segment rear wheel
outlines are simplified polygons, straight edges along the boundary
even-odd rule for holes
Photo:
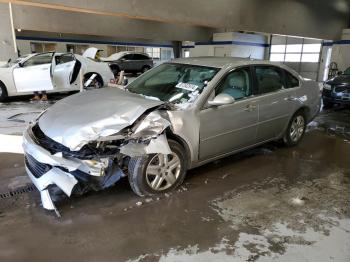
[[[148,66],[144,66],[142,69],[142,73],[144,73],[148,71],[149,69],[150,71],[150,67]]]
[[[6,101],[5,100],[8,96],[7,90],[5,85],[1,82],[0,83],[0,102]]]
[[[294,146],[298,144],[301,140],[304,135],[306,128],[306,120],[305,115],[302,111],[298,111],[292,118],[285,133],[283,140],[286,146]]]
[[[168,192],[179,186],[183,181],[185,177],[187,166],[183,147],[175,141],[169,139],[169,144],[172,154],[167,155],[161,154],[153,154],[142,157],[135,157],[130,159],[128,168],[129,174],[129,182],[132,189],[138,196],[144,196]]]

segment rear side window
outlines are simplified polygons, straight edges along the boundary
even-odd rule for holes
[[[279,68],[272,66],[256,66],[255,68],[255,72],[258,86],[259,94],[263,94],[272,92],[280,90],[280,89],[284,88],[283,81],[284,83],[283,77]]]
[[[140,54],[134,54],[134,60],[148,60],[149,58],[150,57]]]
[[[298,87],[299,85],[299,80],[290,73],[288,71],[284,70],[285,74],[287,88],[291,88]]]

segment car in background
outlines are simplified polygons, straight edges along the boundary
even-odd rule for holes
[[[307,124],[318,114],[321,104],[321,96],[318,84],[314,81],[305,79],[285,65],[271,62],[219,57],[177,59],[160,65],[137,78],[124,89],[108,88],[73,95],[54,104],[28,127],[24,134],[24,148],[27,173],[40,192],[44,209],[57,210],[50,195],[57,189],[68,196],[72,194],[81,194],[90,190],[100,190],[110,187],[123,177],[127,176],[132,190],[139,196],[153,195],[173,190],[183,182],[187,170],[226,156],[275,140],[281,140],[288,146],[293,146],[299,143],[303,137]]]
[[[7,97],[33,94],[34,91],[45,91],[48,93],[54,93],[74,91],[80,90],[80,81],[77,79],[79,71],[76,76],[70,75],[76,62],[80,64],[84,83],[93,76],[95,77],[89,81],[88,89],[99,88],[107,85],[114,77],[110,68],[104,63],[94,61],[86,57],[80,55],[69,53],[62,53],[48,52],[46,53],[31,54],[19,58],[12,62],[11,61],[0,67],[0,101],[4,101]],[[56,85],[52,83],[52,76],[64,76],[74,78],[74,81],[68,85]]]
[[[113,54],[110,56],[106,58],[100,58],[101,61],[106,62],[108,63],[111,69],[116,76],[120,71],[124,71],[130,73],[143,73],[147,71],[153,67],[154,63],[152,59],[148,55],[144,53],[126,51],[124,52],[120,52]]]
[[[335,104],[350,104],[350,67],[349,67],[342,73],[341,73],[337,76],[325,82],[323,88],[322,94],[323,104],[325,108],[330,107],[331,107]]]

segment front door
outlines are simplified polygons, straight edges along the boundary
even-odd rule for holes
[[[32,92],[37,91],[52,90],[53,88],[51,81],[50,74],[50,69],[52,57],[53,53],[42,53],[44,54],[39,54],[32,57],[17,66],[13,71],[13,75],[16,88],[18,93],[25,92]]]
[[[128,71],[132,71],[134,70],[133,61],[133,54],[128,54],[126,55],[120,59],[121,66],[122,70]]]
[[[252,95],[252,79],[249,67],[242,67],[228,73],[215,89],[215,95],[223,93],[227,94],[233,97],[235,102],[231,104],[214,107],[207,106],[199,113],[200,119],[200,149],[199,157],[201,161],[212,158],[216,156],[223,155],[249,146],[255,143],[257,130],[258,118],[258,108],[256,100]]]

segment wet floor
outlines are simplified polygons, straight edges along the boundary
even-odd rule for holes
[[[109,190],[63,201],[58,206],[62,216],[59,220],[53,213],[44,211],[40,205],[40,198],[37,191],[16,193],[11,196],[2,193],[16,192],[27,185],[23,164],[23,156],[18,154],[0,154],[0,198],[0,244],[0,261],[110,261],[350,261],[350,110],[338,107],[321,113],[311,125],[302,142],[295,148],[286,148],[274,143],[214,162],[190,171],[182,187],[172,194],[143,199],[134,195],[125,179]]]

